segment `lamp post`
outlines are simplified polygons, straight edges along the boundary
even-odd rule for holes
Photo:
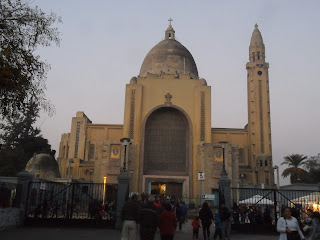
[[[130,191],[129,192],[131,198],[132,186],[132,180],[133,170],[130,170]]]
[[[71,183],[70,175],[71,169],[71,164],[75,162],[74,161],[73,159],[69,159],[68,165],[67,180],[67,184],[68,184],[66,196],[66,214],[68,210],[69,192],[69,186]]]
[[[220,172],[221,177],[227,177],[228,175],[228,174],[225,167],[225,151],[226,145],[229,143],[226,141],[220,141],[219,144],[221,144],[223,151],[223,167],[221,173]]]
[[[105,199],[106,185],[106,177],[103,177],[104,181],[104,185],[103,194],[103,206],[105,203]]]
[[[276,164],[273,168],[277,171],[277,188],[278,190],[280,186],[279,179],[279,168]]]
[[[71,167],[71,163],[74,163],[74,160],[72,159],[69,160],[68,169],[67,180],[70,185],[71,180],[70,177]]]
[[[123,173],[126,173],[126,151],[128,144],[129,146],[130,140],[129,138],[124,138],[120,139],[120,140],[124,146],[125,147],[124,152],[124,158],[123,169]]]
[[[92,179],[93,170],[91,168],[89,172],[90,174],[90,183]]]

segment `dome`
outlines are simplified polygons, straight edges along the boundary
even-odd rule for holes
[[[165,39],[152,48],[146,56],[141,67],[140,73],[140,77],[145,77],[149,74],[159,74],[186,75],[190,75],[190,77],[198,79],[198,72],[196,64],[191,54],[186,47],[185,47],[179,42],[175,40],[175,32],[170,24],[167,30],[166,29]]]
[[[51,180],[55,178],[60,178],[60,174],[58,164],[54,157],[48,154],[42,154],[37,154],[36,156],[36,160],[34,166],[34,172],[35,176],[39,177],[39,178],[47,180]],[[33,163],[33,158],[31,158],[26,165],[26,166],[25,170],[31,173],[32,173]]]

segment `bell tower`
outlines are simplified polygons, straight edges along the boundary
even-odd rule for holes
[[[273,187],[274,182],[272,156],[271,135],[270,106],[269,87],[269,79],[268,72],[269,64],[265,60],[265,46],[257,24],[256,23],[251,39],[249,50],[249,61],[246,65],[247,73],[248,109],[248,129],[250,149],[249,156],[249,161],[252,167],[252,183],[257,184],[264,184],[268,187]]]

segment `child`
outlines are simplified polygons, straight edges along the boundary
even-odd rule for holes
[[[222,239],[222,234],[221,223],[219,211],[217,210],[215,214],[215,232],[213,238],[214,240],[218,239],[217,238],[218,235],[220,240]]]
[[[197,216],[194,216],[194,218],[192,222],[193,230],[193,239],[198,239],[198,235],[200,226],[199,216],[195,215]]]

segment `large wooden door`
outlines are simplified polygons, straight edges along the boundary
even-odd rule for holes
[[[175,196],[176,198],[180,198],[181,200],[182,196],[182,183],[167,183],[166,194],[170,196]]]

